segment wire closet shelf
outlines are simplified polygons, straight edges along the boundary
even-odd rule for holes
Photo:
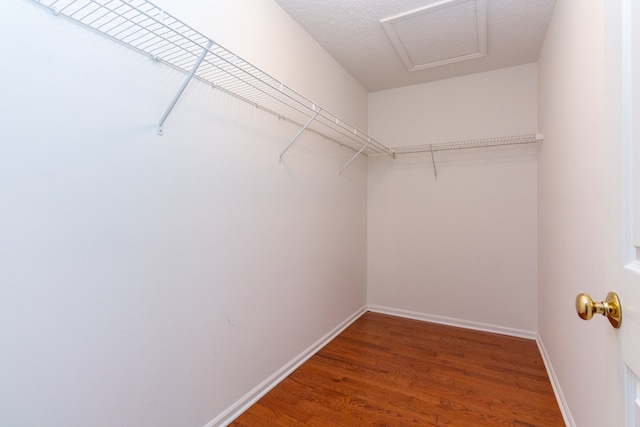
[[[424,153],[430,153],[433,169],[435,179],[438,180],[438,174],[435,157],[435,153],[439,151],[460,150],[467,149],[492,147],[535,143],[543,140],[543,135],[539,133],[535,134],[491,138],[432,144],[415,145],[400,147],[395,147],[391,149],[394,154],[394,159],[396,155],[406,155]]]
[[[498,146],[513,145],[535,143],[543,140],[543,134],[531,134],[527,135],[521,135],[471,140],[452,142],[448,142],[433,144],[425,144],[390,148],[396,155],[424,153],[432,153],[440,151],[458,150],[467,149],[493,147]]]
[[[63,16],[187,74],[187,79],[160,121],[158,134],[162,134],[162,127],[167,117],[191,78],[205,82],[222,91],[285,120],[302,127],[285,152],[305,130],[316,133],[365,155],[380,154],[394,155],[390,149],[293,90],[281,82],[249,63],[152,3],[145,0],[31,0],[49,9],[56,15]]]

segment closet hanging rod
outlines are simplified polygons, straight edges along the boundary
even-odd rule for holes
[[[313,102],[207,37],[147,0],[31,0],[49,9],[56,15],[62,16],[187,74],[195,69],[193,77],[265,111],[296,124],[305,123],[317,112],[316,108],[321,111],[307,130],[321,135],[357,152],[366,146],[365,155],[382,154],[393,156],[393,152],[387,147]],[[201,64],[194,68],[203,50],[207,50]]]

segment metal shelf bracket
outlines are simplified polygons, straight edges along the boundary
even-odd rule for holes
[[[288,145],[279,156],[279,162],[282,163],[283,157],[284,155],[302,134],[311,124],[316,118],[319,115],[322,110],[321,109],[315,110],[315,104],[312,108],[312,110],[316,112],[315,113],[308,121],[299,131]]]
[[[198,59],[194,65],[175,96],[165,112],[159,122],[157,134],[161,136],[163,135],[163,127],[164,123],[175,106],[179,99],[194,76],[213,44],[213,43],[210,39],[206,46],[201,53]]]
[[[367,143],[347,162],[339,171],[339,176],[342,174],[343,170],[347,168],[371,143],[371,138],[369,138]]]
[[[438,176],[437,171],[435,159],[433,145],[429,145],[429,149],[431,156],[433,167],[435,179],[436,181],[438,180]]]

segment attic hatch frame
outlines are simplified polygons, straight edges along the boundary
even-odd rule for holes
[[[186,74],[186,78],[158,123],[158,134],[163,135],[163,125],[192,79],[196,79],[301,128],[278,158],[281,163],[284,155],[305,131],[312,132],[354,151],[355,155],[339,170],[339,175],[360,155],[387,155],[395,159],[397,155],[430,152],[437,180],[434,151],[527,143],[539,141],[543,137],[538,134],[535,141],[530,141],[530,135],[453,143],[420,145],[390,148],[377,141],[264,72],[150,2],[145,0],[30,0],[52,11],[54,15],[64,17]]]

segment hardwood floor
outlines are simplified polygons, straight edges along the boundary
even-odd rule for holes
[[[495,426],[542,427],[565,426],[536,343],[530,340],[462,329],[368,312],[364,315],[250,408],[230,425],[236,427],[284,426],[449,426],[462,427]]]

